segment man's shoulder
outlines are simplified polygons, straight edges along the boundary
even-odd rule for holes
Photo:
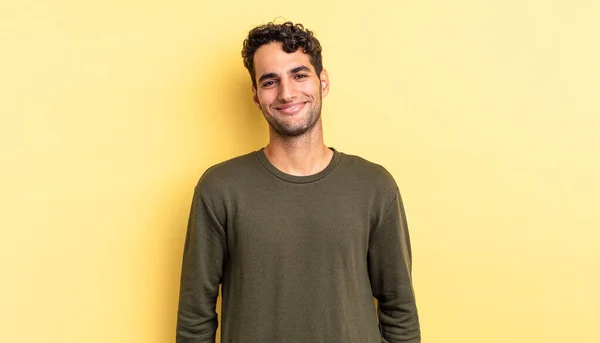
[[[358,179],[367,181],[384,188],[398,188],[395,180],[391,173],[382,165],[371,161],[360,156],[344,153],[343,156],[343,165],[346,172],[351,174]]]
[[[232,183],[238,181],[252,170],[256,168],[257,162],[256,152],[254,151],[249,153],[232,158],[210,166],[201,176],[197,184],[197,187],[202,188],[219,188],[226,187]]]

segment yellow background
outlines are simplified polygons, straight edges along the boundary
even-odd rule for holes
[[[403,194],[413,241],[414,278],[424,342],[441,343],[595,343],[600,341],[599,175],[600,119],[600,2],[595,0],[421,1],[257,1],[16,1],[0,0],[0,32],[0,341],[32,343],[148,343],[173,342],[183,241],[193,187],[204,170],[214,163],[262,147],[267,141],[266,123],[251,101],[250,80],[240,60],[241,44],[249,28],[281,16],[312,28],[324,46],[324,62],[331,79],[331,92],[324,102],[325,143],[384,165],[395,176]]]

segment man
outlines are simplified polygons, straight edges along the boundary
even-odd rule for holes
[[[402,201],[392,176],[382,167],[355,156],[345,154],[324,145],[321,118],[321,101],[329,92],[329,78],[322,64],[320,44],[310,31],[288,22],[283,24],[271,23],[252,29],[244,43],[243,58],[252,80],[254,101],[269,124],[270,141],[265,148],[213,166],[204,173],[195,189],[184,251],[177,330],[177,343],[214,342],[218,322],[215,308],[220,284],[222,291],[221,343],[341,343],[420,342],[420,331],[411,278],[411,250]],[[378,309],[374,305],[373,296],[378,300]]]

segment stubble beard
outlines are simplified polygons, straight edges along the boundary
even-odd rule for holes
[[[308,109],[305,119],[300,124],[288,123],[273,116],[267,115],[265,114],[264,109],[262,112],[270,127],[278,134],[283,137],[292,138],[301,136],[313,129],[319,120],[321,115],[322,101],[321,92],[319,92],[319,101]]]

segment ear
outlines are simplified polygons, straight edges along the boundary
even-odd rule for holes
[[[327,96],[328,92],[329,92],[330,82],[327,71],[324,68],[321,72],[320,76],[321,88],[321,93],[323,98]]]
[[[253,101],[259,110],[261,110],[261,107],[258,98],[257,94],[257,90],[255,86],[252,86]]]

